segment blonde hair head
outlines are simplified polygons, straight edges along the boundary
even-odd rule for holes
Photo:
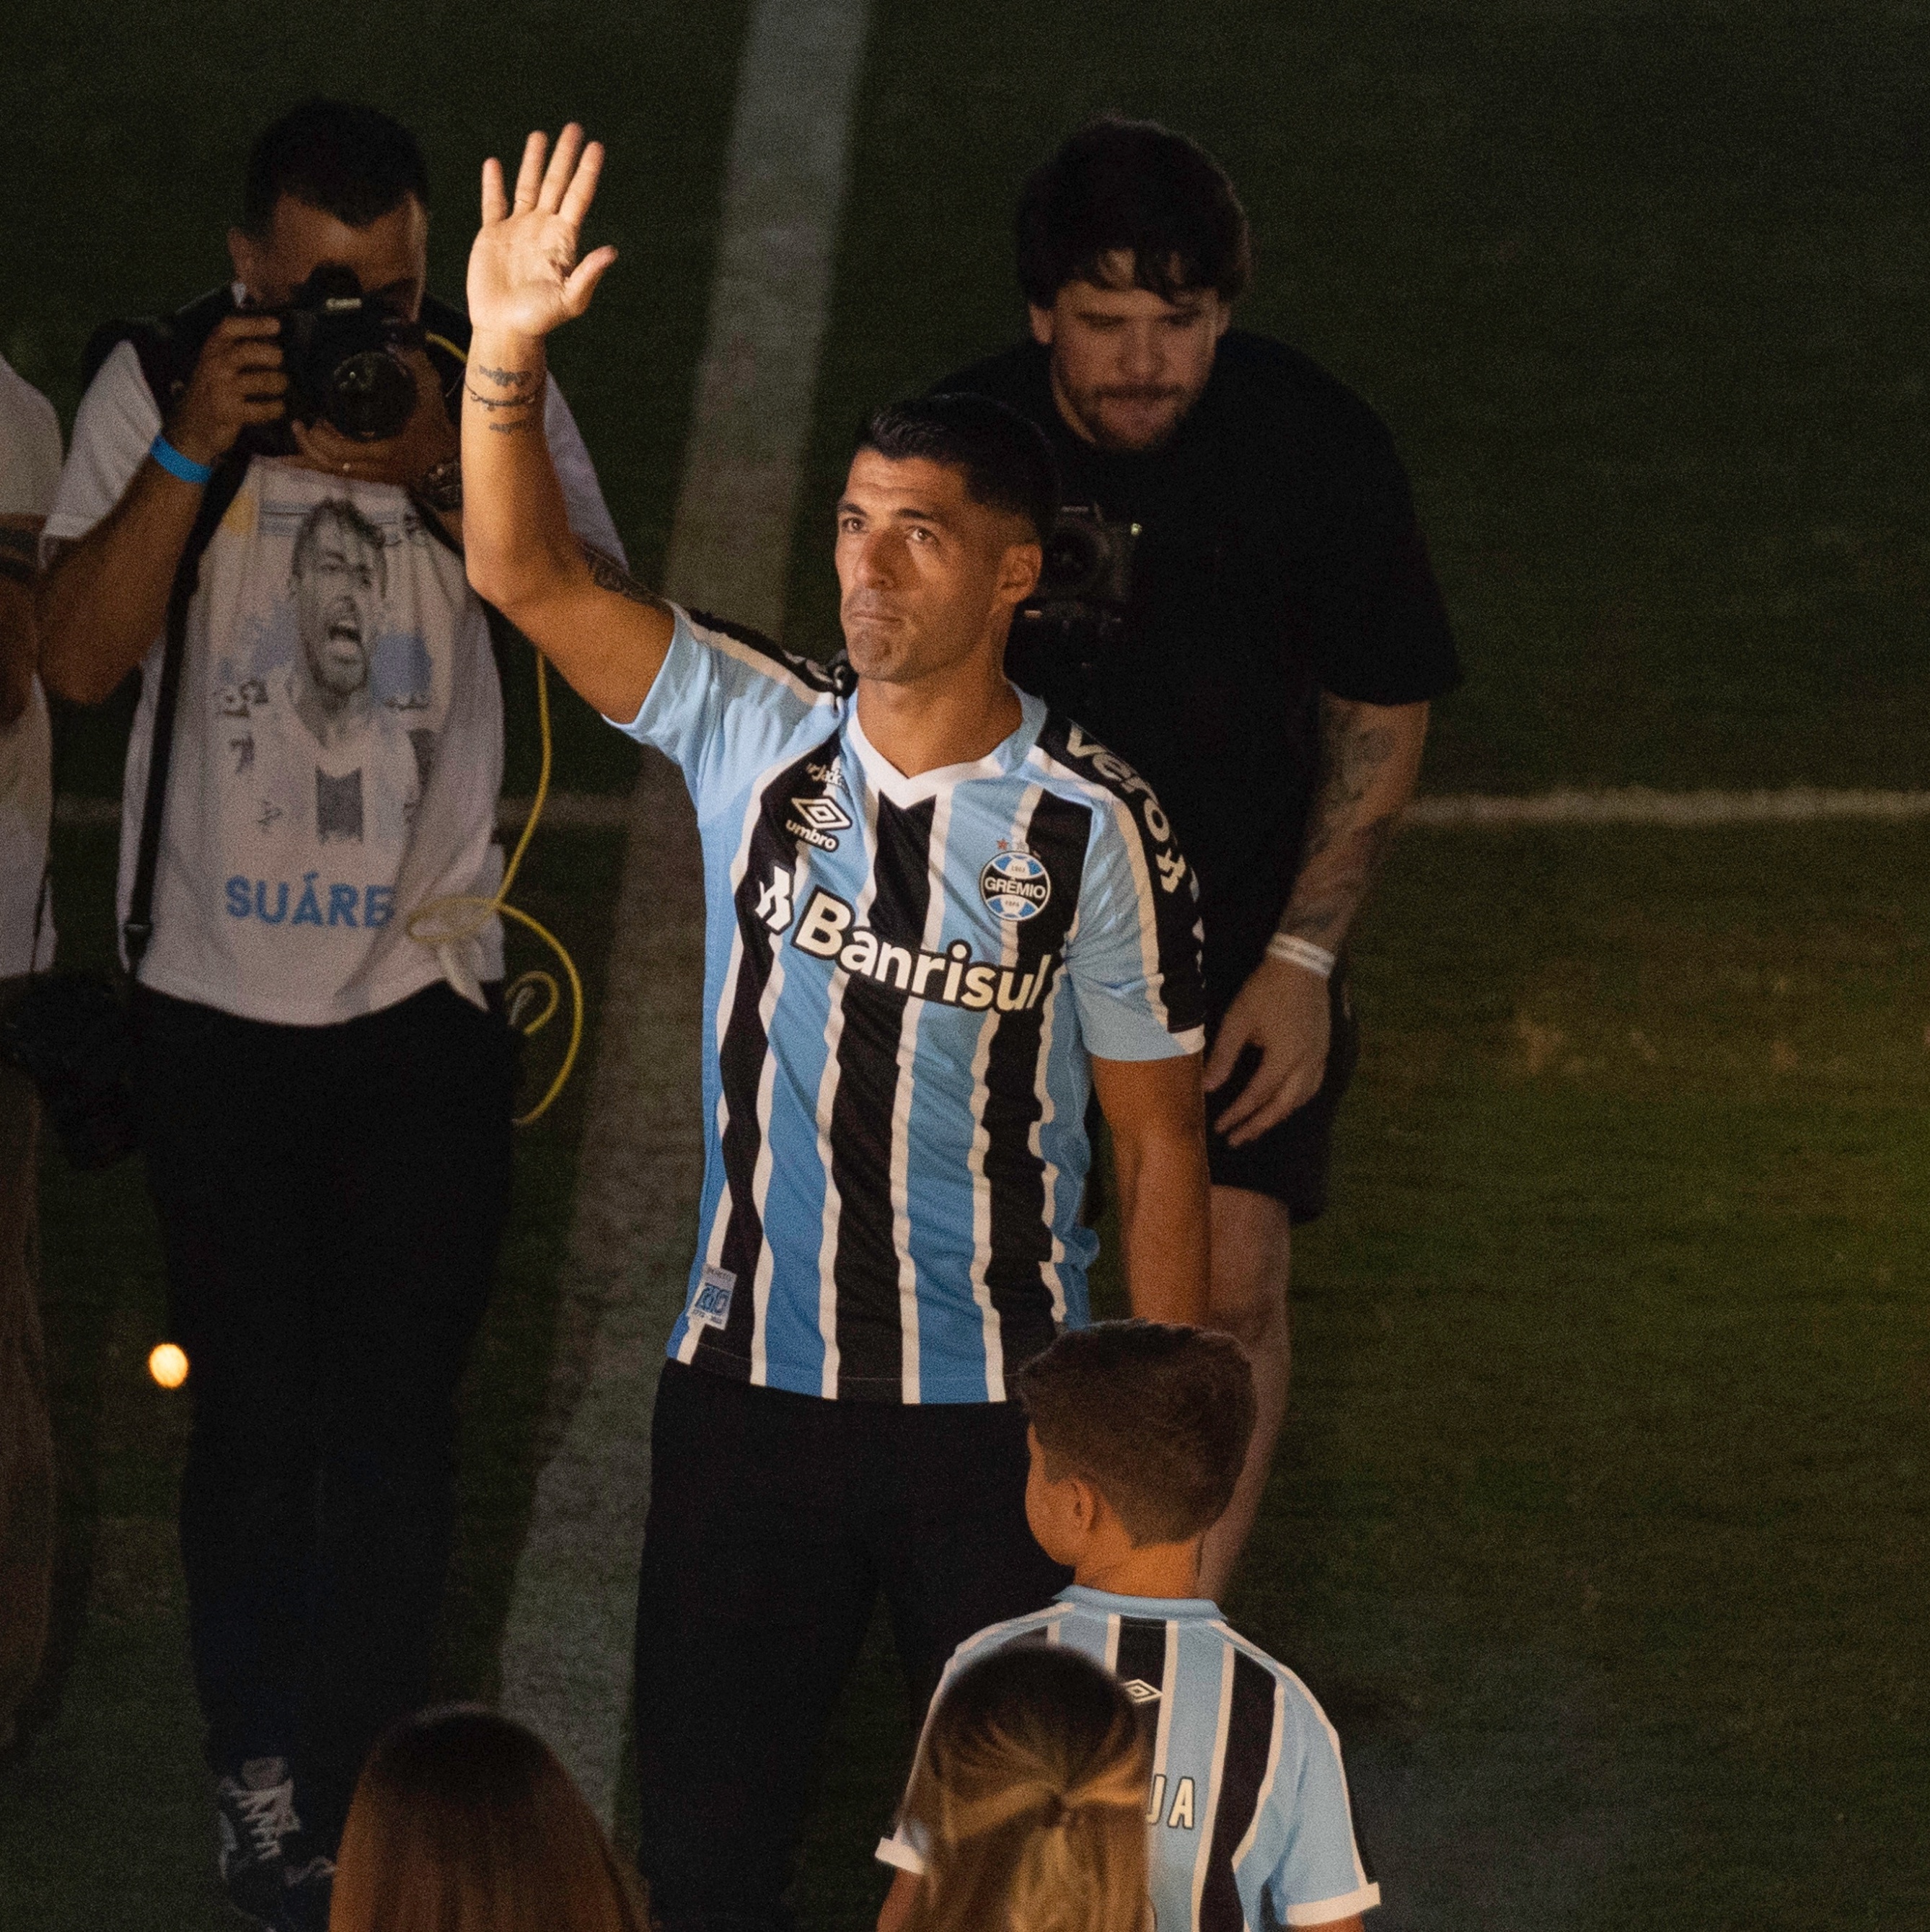
[[[595,1815],[553,1753],[530,1730],[484,1708],[455,1706],[426,1712],[396,1726],[377,1744],[360,1777],[344,1832],[332,1894],[329,1932],[647,1932],[648,1917],[636,1880],[613,1852]]]
[[[905,1806],[905,1821],[926,1842],[926,1870],[905,1932],[1141,1932],[1148,1914],[1145,1806],[1151,1760],[1142,1727],[1130,1701],[1112,1676],[1071,1650],[1029,1644],[1013,1646],[966,1669],[944,1691],[923,1738]]]

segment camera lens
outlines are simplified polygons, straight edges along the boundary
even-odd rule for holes
[[[409,368],[387,349],[372,349],[350,355],[336,365],[329,379],[325,406],[326,419],[345,436],[358,441],[386,440],[401,433],[413,415],[417,402],[416,380]]]
[[[1058,596],[1076,596],[1088,589],[1102,562],[1098,534],[1084,524],[1063,520],[1053,530],[1043,554],[1040,590]]]

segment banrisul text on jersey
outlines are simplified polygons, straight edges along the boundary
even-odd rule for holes
[[[669,1346],[680,1360],[756,1383],[830,1397],[907,1402],[1003,1401],[1008,1372],[1086,1314],[1085,1277],[1097,1240],[1078,1218],[1089,1156],[1084,1124],[1092,1057],[1138,1060],[1199,1052],[1203,1041],[1196,886],[1155,796],[1127,766],[1029,698],[1019,729],[984,759],[906,778],[866,740],[850,674],[790,656],[761,638],[680,617],[671,652],[630,732],[678,762],[695,801],[704,845],[707,910],[704,1034],[707,1160],[689,1300]]]

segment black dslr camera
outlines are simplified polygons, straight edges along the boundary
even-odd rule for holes
[[[1132,595],[1133,556],[1142,526],[1136,524],[1109,522],[1095,506],[1074,505],[1063,508],[1044,547],[1040,580],[1033,597],[1016,612],[1011,643],[1021,660],[1044,670],[1089,671],[1118,641],[1124,629]]]
[[[353,270],[336,265],[316,268],[286,307],[258,311],[277,316],[281,324],[279,341],[289,386],[286,396],[287,418],[307,424],[325,421],[349,439],[365,442],[386,440],[400,434],[411,418],[418,403],[417,380],[403,352],[424,344],[422,328],[397,316],[377,298],[364,294]],[[284,426],[279,432],[290,452],[294,447]]]

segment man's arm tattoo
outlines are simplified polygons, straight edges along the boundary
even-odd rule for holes
[[[1396,829],[1398,812],[1386,812],[1362,822],[1358,816],[1362,802],[1397,748],[1397,734],[1387,727],[1367,722],[1358,706],[1323,697],[1321,726],[1321,777],[1310,823],[1298,880],[1280,922],[1279,931],[1336,950],[1378,874]]]
[[[527,385],[536,380],[539,372],[534,369],[514,370],[505,368],[493,368],[479,364],[474,366],[477,374],[500,387],[515,387]]]
[[[668,609],[665,602],[635,580],[617,561],[585,540],[578,539],[589,567],[593,581],[599,587],[646,608]]]

